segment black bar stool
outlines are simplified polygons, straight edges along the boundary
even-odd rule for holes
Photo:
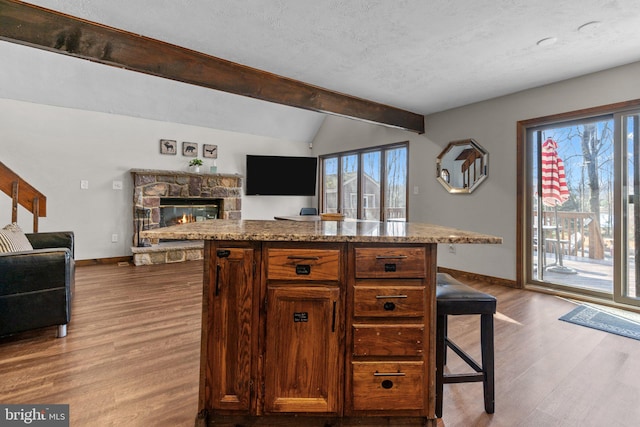
[[[494,414],[495,404],[494,373],[494,341],[493,316],[496,311],[496,298],[491,295],[480,292],[458,281],[448,274],[444,273],[438,273],[436,290],[437,312],[436,335],[436,414],[437,418],[442,418],[443,396],[443,383],[483,382],[485,412]],[[481,349],[482,365],[479,364],[447,337],[447,315],[473,315],[475,314],[481,315]],[[465,374],[444,374],[444,368],[446,361],[447,346],[451,349],[469,365],[476,372]]]

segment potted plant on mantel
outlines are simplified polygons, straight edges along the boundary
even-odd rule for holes
[[[192,172],[199,173],[200,169],[200,165],[201,167],[203,165],[203,161],[200,159],[199,158],[195,158],[190,161],[189,164],[190,169]]]

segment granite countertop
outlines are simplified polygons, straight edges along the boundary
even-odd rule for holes
[[[306,222],[279,220],[221,220],[217,219],[143,231],[140,237],[147,238],[197,240],[238,240],[261,241],[302,241],[325,242],[362,242],[367,243],[376,242],[399,243],[473,243],[496,244],[503,243],[500,237],[429,224],[419,223],[356,221],[324,221]]]

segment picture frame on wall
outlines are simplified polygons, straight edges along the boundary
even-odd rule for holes
[[[198,149],[198,145],[197,143],[189,142],[183,142],[183,146],[182,148],[183,152],[183,156],[192,157],[196,157],[197,155]]]
[[[203,157],[217,159],[218,153],[218,149],[217,145],[209,144],[203,144]]]
[[[164,139],[160,139],[160,154],[171,155],[176,155],[177,153],[177,141],[173,140]]]

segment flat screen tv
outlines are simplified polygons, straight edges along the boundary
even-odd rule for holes
[[[317,157],[268,156],[259,155],[246,155],[246,195],[314,196],[316,189]]]

